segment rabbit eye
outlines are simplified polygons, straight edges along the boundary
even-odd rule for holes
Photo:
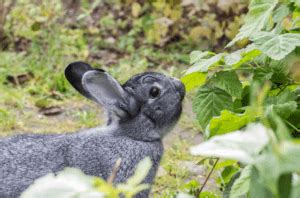
[[[153,98],[157,97],[160,93],[160,89],[156,87],[152,87],[150,90],[149,95]]]

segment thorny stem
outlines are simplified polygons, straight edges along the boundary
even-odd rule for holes
[[[200,189],[197,190],[195,194],[196,194],[196,197],[200,197],[199,196],[203,190],[206,185],[208,181],[208,179],[209,179],[217,164],[219,160],[219,158],[217,158],[213,165],[213,166],[209,173],[206,177],[204,182]]]

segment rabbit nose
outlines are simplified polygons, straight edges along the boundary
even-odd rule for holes
[[[184,98],[185,94],[185,87],[181,81],[175,78],[171,78],[173,82],[173,83],[175,86],[176,91],[180,94],[181,98],[181,100]]]

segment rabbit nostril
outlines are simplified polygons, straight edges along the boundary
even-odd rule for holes
[[[155,105],[154,110],[158,111],[161,110],[160,106],[156,106]]]

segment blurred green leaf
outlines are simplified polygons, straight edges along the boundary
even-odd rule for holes
[[[56,176],[52,173],[38,179],[26,190],[22,193],[21,198],[37,198],[44,197],[46,194],[48,198],[67,197],[77,197],[81,198],[86,197],[94,197],[105,198],[104,194],[98,191],[94,188],[93,183],[94,177],[88,176],[81,171],[77,169],[71,168],[67,168],[63,171],[58,173]]]
[[[250,184],[251,174],[253,167],[252,165],[247,165],[249,166],[244,167],[241,172],[240,176],[236,179],[231,188],[230,195],[231,198],[237,198],[243,195],[247,194],[250,189]]]
[[[198,155],[206,157],[217,157],[227,159],[232,159],[237,160],[243,163],[250,164],[255,163],[256,159],[263,148],[268,144],[269,140],[267,133],[268,128],[267,130],[263,125],[259,124],[250,124],[245,130],[241,131],[237,131],[223,135],[213,137],[205,142],[191,148],[190,152],[194,155]]]

